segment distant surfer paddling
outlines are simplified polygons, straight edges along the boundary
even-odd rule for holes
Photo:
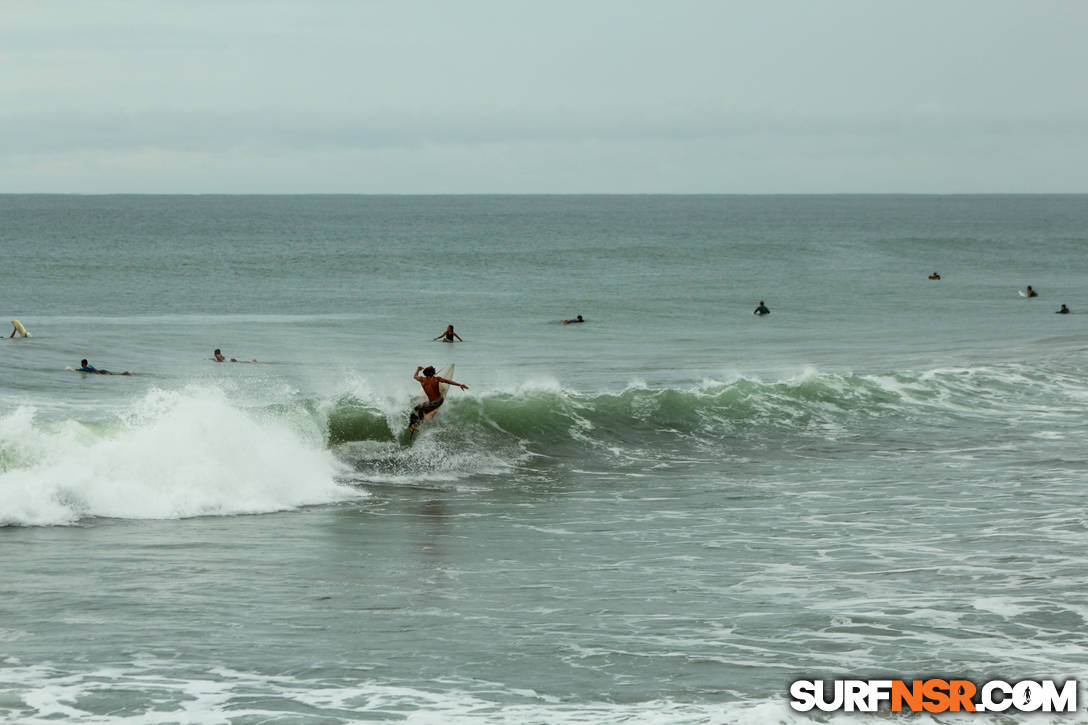
[[[213,353],[213,360],[217,362],[225,362],[229,360],[222,354],[220,349],[215,349]],[[236,358],[230,358],[229,361],[235,363],[241,362],[246,363],[258,363],[257,359],[253,359],[248,361],[235,359]]]
[[[580,313],[579,315],[572,319],[567,319],[563,320],[563,324],[585,323],[585,321]]]
[[[927,278],[930,280],[941,280],[941,277],[939,273],[935,271]]]
[[[81,372],[103,375],[121,375],[130,376],[133,374],[129,371],[125,371],[121,373],[116,373],[103,369],[98,369],[88,363],[87,359],[81,359],[81,366],[77,370]]]
[[[433,339],[432,341],[436,341],[440,340],[451,343],[456,342],[463,342],[463,339],[456,333],[455,333],[453,325],[451,323],[443,333]]]
[[[1034,290],[1031,285],[1027,285],[1025,292],[1025,296],[1030,298],[1037,297],[1038,293]]]
[[[765,306],[765,302],[762,300],[760,300],[759,304],[752,314],[759,316],[761,316],[770,314],[770,310]]]
[[[466,391],[468,386],[436,375],[434,366],[423,367],[418,366],[413,378],[420,383],[427,398],[425,402],[418,405],[414,408],[410,418],[410,428],[416,426],[426,415],[435,411],[444,403],[444,397],[439,386],[444,383],[457,386]],[[423,376],[419,375],[422,370]]]
[[[1060,310],[1056,311],[1057,314],[1068,314],[1071,312],[1067,306],[1066,304],[1061,304]]]

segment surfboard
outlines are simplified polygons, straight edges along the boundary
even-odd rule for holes
[[[29,337],[31,336],[21,322],[17,320],[13,319],[11,322],[15,330],[23,337]]]
[[[436,372],[436,376],[448,379],[452,379],[454,373],[455,365],[452,363],[445,368]],[[446,383],[440,383],[439,388],[444,397],[447,393],[450,385]],[[434,416],[433,412],[429,415]]]
[[[423,415],[422,419],[414,426],[410,424],[401,436],[401,443],[407,445],[411,444],[419,428],[422,424],[435,416],[443,406],[440,407]],[[453,363],[436,372],[436,376],[448,379],[452,379],[455,367]],[[448,383],[439,383],[439,390],[444,398],[447,394],[449,387]],[[419,401],[420,403],[427,402],[425,396]]]

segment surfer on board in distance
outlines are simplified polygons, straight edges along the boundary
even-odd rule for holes
[[[98,369],[88,363],[87,359],[81,359],[81,366],[77,370],[81,372],[103,375],[118,375],[131,376],[132,374],[129,370],[121,373],[116,373],[103,369]]]
[[[1038,296],[1038,293],[1033,289],[1031,285],[1027,285],[1025,293],[1026,291],[1025,296],[1030,298]]]
[[[415,426],[425,415],[438,409],[445,401],[439,386],[443,383],[457,386],[464,390],[468,390],[468,386],[436,375],[434,366],[423,367],[419,366],[414,374],[413,379],[420,383],[427,398],[427,401],[416,406],[410,417],[410,426]],[[423,375],[419,376],[421,370]]]
[[[1068,314],[1071,312],[1067,306],[1063,303],[1058,311],[1055,312],[1058,314]]]
[[[463,342],[463,339],[455,332],[452,324],[450,324],[444,332],[431,341],[437,341],[441,339],[442,341],[451,343],[456,341]]]
[[[758,306],[754,311],[753,314],[760,316],[766,315],[770,314],[770,310],[765,306],[765,302],[761,299]]]
[[[934,272],[927,278],[930,280],[940,280],[941,278],[940,274],[938,272]]]
[[[213,360],[217,362],[226,362],[227,358],[222,354],[220,349],[215,349],[213,352]],[[238,360],[234,358],[230,358],[229,361],[236,363],[240,362],[257,363],[257,359],[253,359],[248,361]]]
[[[576,318],[571,319],[567,319],[563,320],[563,324],[568,324],[581,323],[585,322],[582,315],[580,314],[575,317]]]

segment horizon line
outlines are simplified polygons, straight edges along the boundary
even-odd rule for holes
[[[169,196],[184,197],[428,197],[834,197],[838,196],[895,197],[984,197],[1007,196],[1087,196],[1088,191],[1064,192],[792,192],[124,192],[52,192],[34,191],[24,192],[0,191],[0,196],[40,196],[107,197],[130,196],[157,197]]]

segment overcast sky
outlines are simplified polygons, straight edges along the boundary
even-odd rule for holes
[[[1088,2],[1040,0],[623,0],[260,1],[198,0],[123,2],[12,0],[0,3],[0,192],[311,193],[881,193],[1088,192]]]

